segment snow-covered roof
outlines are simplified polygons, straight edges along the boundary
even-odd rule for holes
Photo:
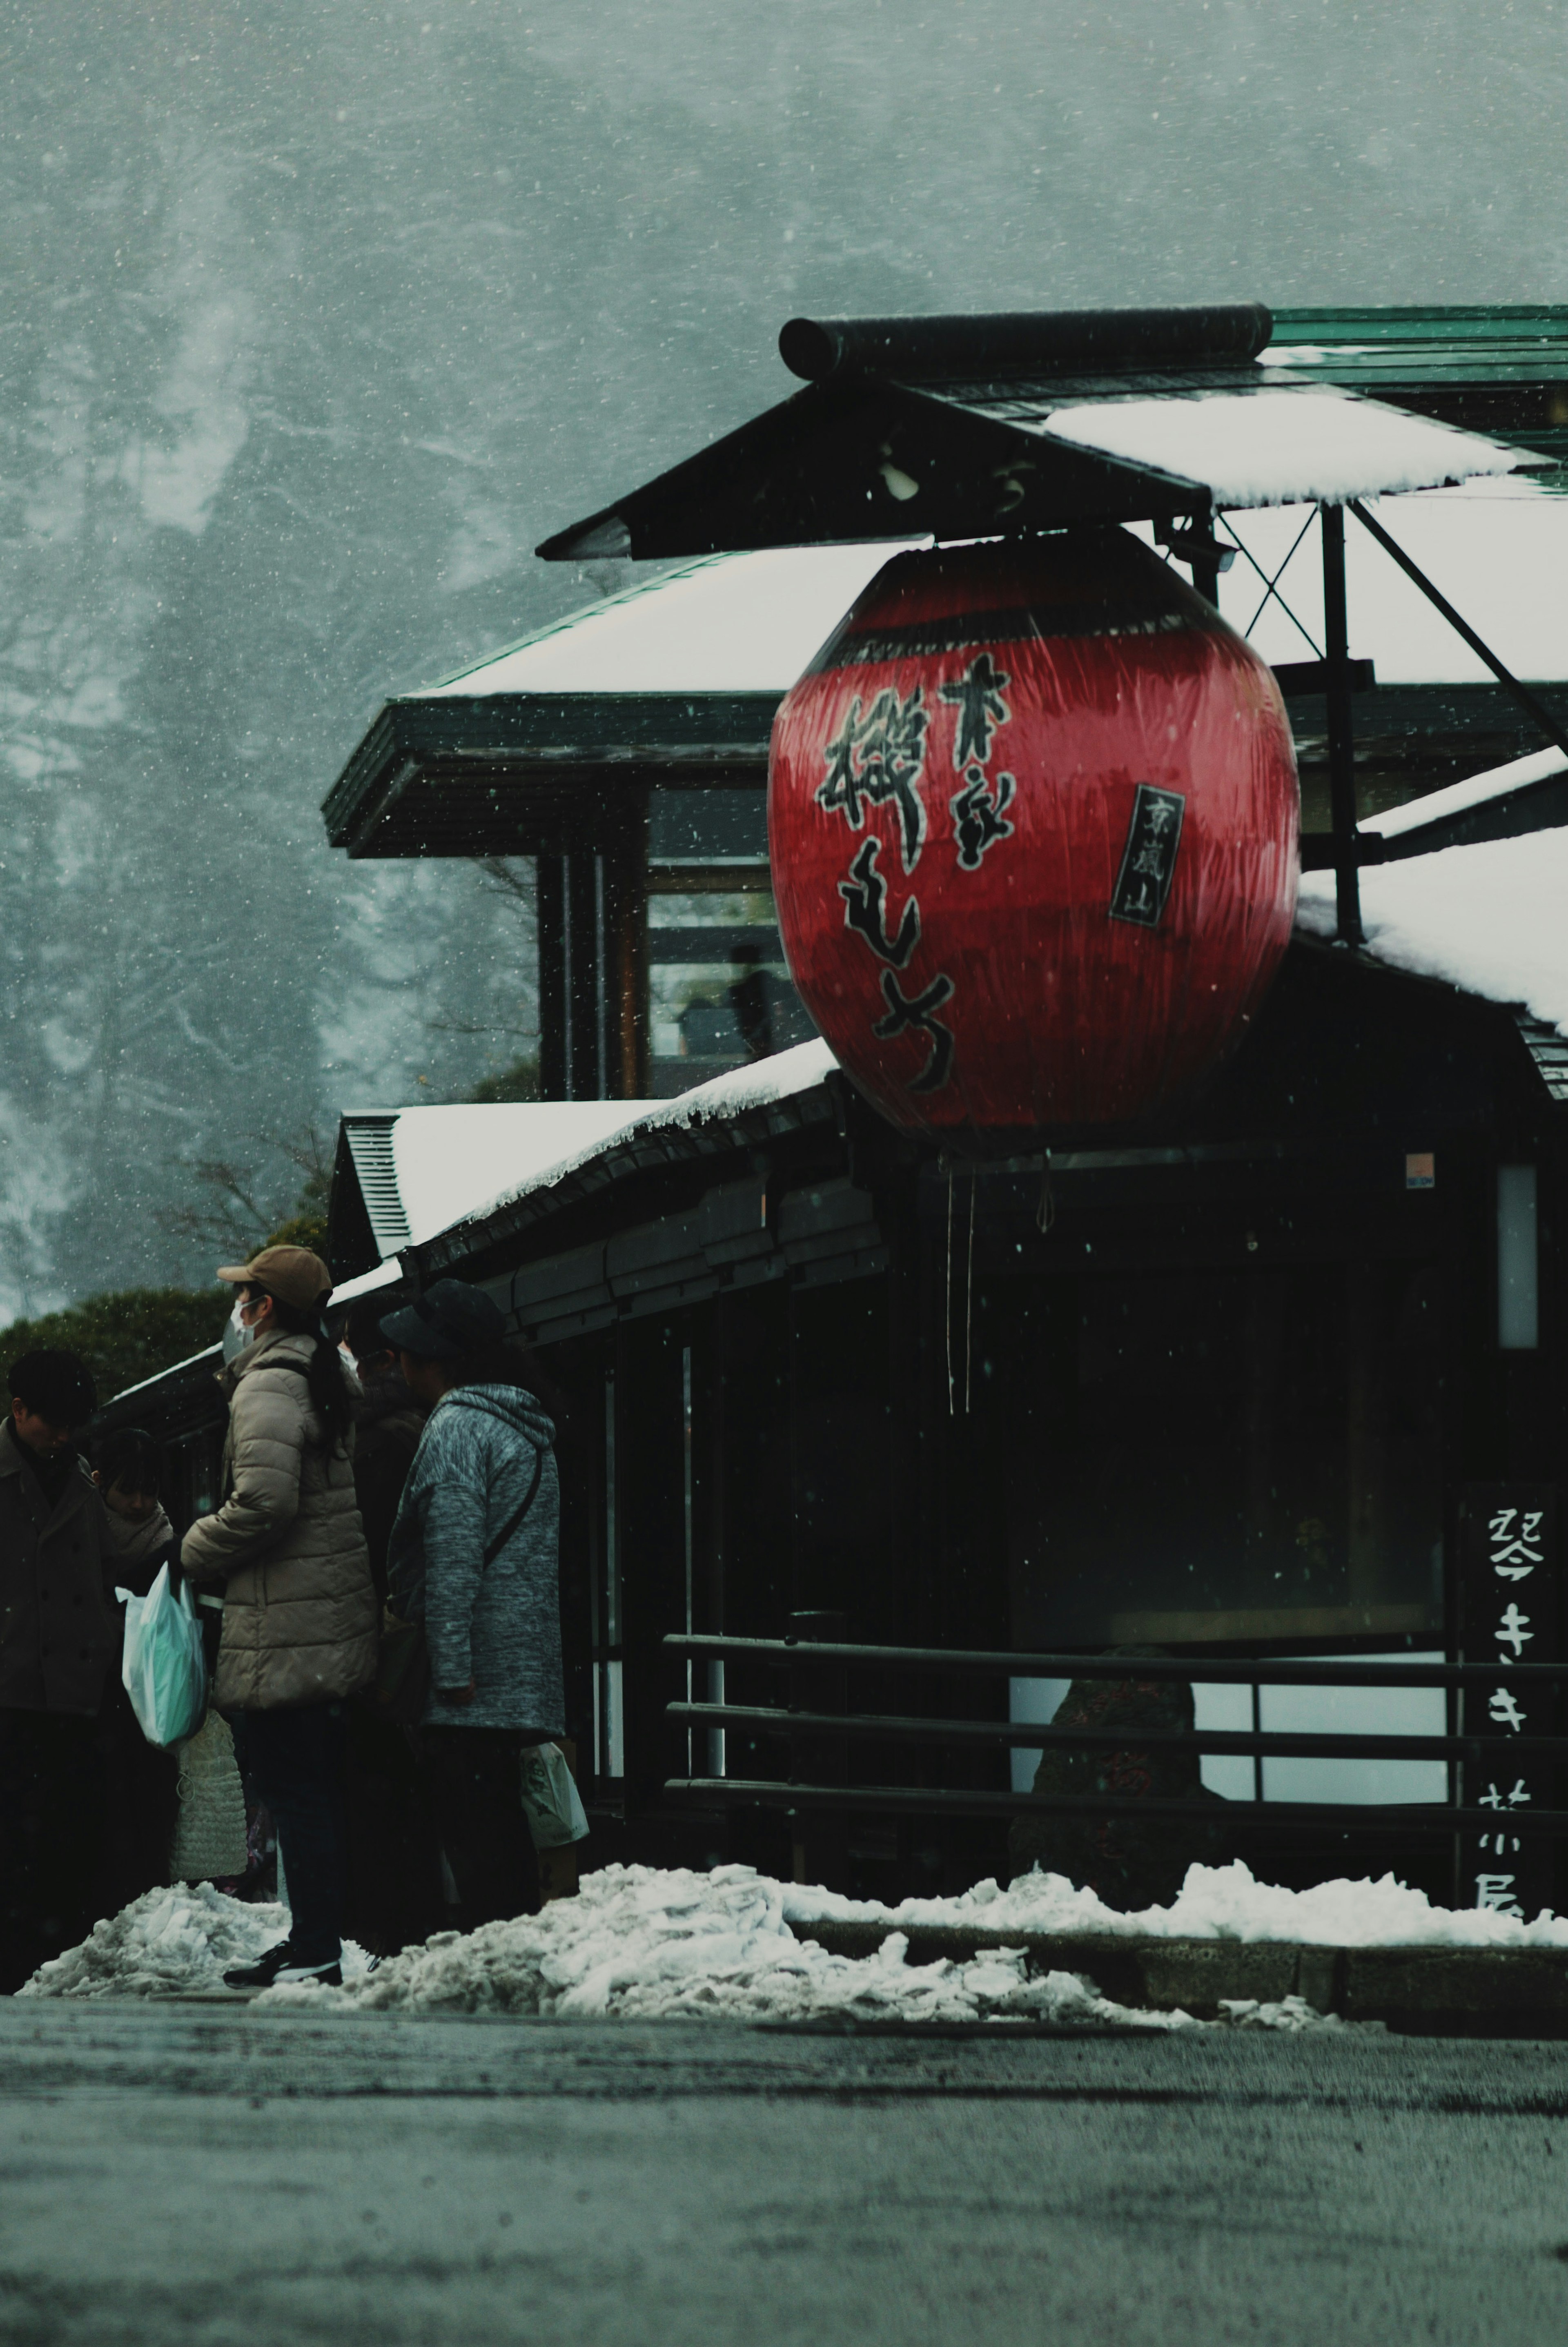
[[[449,1227],[509,1185],[575,1153],[588,1152],[649,1104],[620,1102],[545,1102],[414,1106],[393,1112],[347,1112],[343,1124],[375,1239],[386,1258]],[[335,1292],[335,1301],[348,1300],[347,1286]],[[379,1284],[375,1275],[366,1275],[366,1285]]]
[[[1369,953],[1392,967],[1448,981],[1471,994],[1501,1004],[1522,1005],[1534,1018],[1568,1034],[1568,829],[1554,829],[1513,838],[1461,846],[1362,869],[1360,883],[1362,920]],[[1308,934],[1332,937],[1336,929],[1335,875],[1322,871],[1302,876],[1296,925]]]
[[[707,557],[686,563],[573,614],[418,695],[419,699],[516,693],[697,692],[786,692],[872,577],[901,547],[883,544],[794,548]]]
[[[414,698],[422,701],[509,693],[785,692],[863,589],[901,546],[886,544],[776,549],[700,558],[582,610]],[[1547,681],[1568,677],[1568,500],[1522,477],[1497,474],[1459,489],[1411,494],[1378,508],[1382,523],[1517,674]],[[1489,682],[1491,674],[1377,543],[1352,523],[1347,533],[1348,596],[1353,651],[1374,659],[1385,682]],[[1264,603],[1265,585],[1245,557],[1221,580],[1221,610],[1272,661],[1312,658],[1322,644],[1322,577],[1316,532],[1309,532],[1279,579],[1280,593],[1311,635],[1303,636],[1276,601]],[[1240,512],[1228,527],[1268,575],[1278,572],[1302,527],[1298,511]],[[1348,405],[1355,416],[1450,439],[1463,437],[1390,411],[1317,393],[1291,395],[1296,406]],[[1081,410],[1086,418],[1125,417],[1139,402]],[[1162,417],[1183,402],[1158,403]],[[1363,722],[1375,724],[1375,701]]]
[[[353,1303],[364,1296],[378,1291],[397,1282],[404,1276],[400,1257],[395,1255],[385,1258],[372,1270],[337,1285],[333,1290],[329,1302],[333,1309]]]
[[[1246,508],[1399,493],[1512,471],[1524,460],[1524,452],[1334,389],[1278,384],[1247,391],[1195,391],[1153,397],[1116,398],[1056,408],[1030,429],[1204,486],[1221,507]]]
[[[719,1076],[671,1099],[658,1102],[593,1104],[618,1111],[618,1119],[547,1163],[541,1156],[531,1164],[513,1163],[507,1182],[459,1217],[451,1217],[439,1228],[448,1231],[456,1221],[478,1222],[558,1182],[612,1147],[641,1134],[727,1120],[789,1098],[818,1084],[839,1062],[823,1040],[815,1040]]]

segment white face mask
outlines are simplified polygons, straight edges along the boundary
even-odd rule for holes
[[[241,1317],[241,1302],[237,1299],[224,1330],[222,1339],[222,1358],[226,1365],[232,1363],[243,1350],[254,1341],[255,1329],[245,1324]]]

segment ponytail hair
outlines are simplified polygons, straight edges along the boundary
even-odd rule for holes
[[[329,1448],[337,1446],[345,1436],[352,1422],[353,1405],[338,1347],[327,1335],[319,1307],[300,1307],[272,1295],[274,1324],[287,1334],[313,1337],[313,1352],[305,1372],[312,1402],[323,1425]]]

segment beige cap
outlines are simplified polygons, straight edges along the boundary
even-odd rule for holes
[[[247,1266],[220,1267],[216,1274],[219,1280],[234,1285],[255,1285],[284,1302],[303,1310],[323,1302],[333,1287],[332,1274],[322,1258],[308,1249],[284,1245],[264,1248]]]

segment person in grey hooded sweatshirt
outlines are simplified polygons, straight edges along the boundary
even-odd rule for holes
[[[564,1731],[559,1557],[559,1493],[552,1421],[523,1382],[522,1362],[506,1347],[504,1316],[484,1290],[445,1279],[380,1325],[413,1394],[431,1409],[404,1489],[388,1548],[387,1596],[394,1614],[424,1625],[433,1685],[418,1737],[440,1840],[457,1887],[463,1929],[538,1910],[540,1902],[537,1857],[520,1800],[520,1765],[523,1747],[552,1740]]]

